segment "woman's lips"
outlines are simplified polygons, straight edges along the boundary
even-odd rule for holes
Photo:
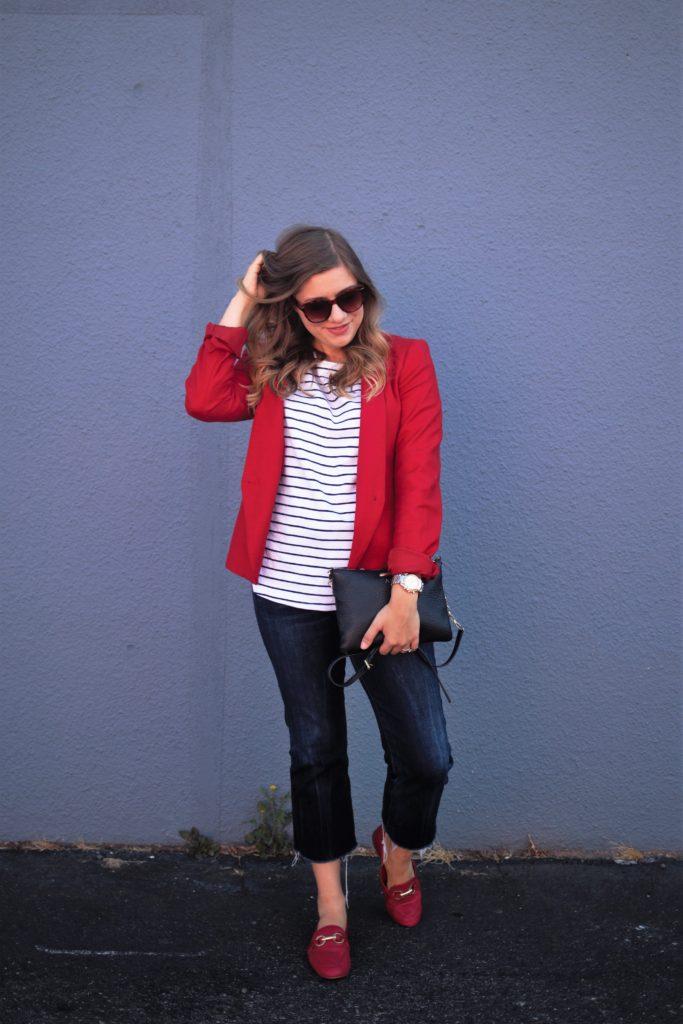
[[[339,327],[329,327],[328,330],[331,334],[338,335],[344,334],[350,325],[351,324],[346,324]]]

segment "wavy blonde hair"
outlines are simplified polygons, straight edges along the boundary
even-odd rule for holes
[[[282,233],[277,239],[275,251],[263,251],[263,262],[259,280],[265,290],[265,296],[257,301],[246,322],[252,383],[247,395],[247,402],[252,412],[258,403],[265,387],[270,386],[279,397],[285,397],[298,389],[306,371],[326,356],[313,348],[313,338],[306,329],[294,305],[293,297],[311,276],[342,265],[346,267],[365,288],[364,316],[356,335],[345,348],[345,360],[342,366],[330,376],[330,387],[336,394],[347,396],[349,387],[363,377],[370,383],[368,397],[375,395],[385,387],[389,343],[378,326],[383,301],[356,254],[343,236],[331,228],[295,225]],[[241,290],[247,292],[240,277],[237,283]]]

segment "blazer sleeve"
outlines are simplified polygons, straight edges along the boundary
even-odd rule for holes
[[[227,327],[209,322],[195,361],[185,382],[185,410],[194,418],[205,421],[235,421],[249,419],[254,415],[246,404],[247,391],[251,383],[248,355],[245,348],[247,340],[247,329],[242,327]]]
[[[432,559],[438,548],[442,522],[442,503],[440,483],[440,446],[442,438],[442,410],[435,370],[427,342],[417,338],[409,347],[396,379],[401,406],[400,419],[395,448],[394,469],[394,530],[387,568],[391,573],[412,572],[429,579],[438,573],[438,566]]]

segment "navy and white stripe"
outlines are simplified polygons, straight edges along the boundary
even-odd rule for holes
[[[329,376],[342,364],[324,359],[306,373],[298,390],[284,400],[284,461],[258,581],[253,587],[254,592],[275,602],[302,608],[336,610],[328,576],[329,567],[347,566],[352,543],[356,505],[356,489],[361,387],[359,381],[349,389],[350,397],[337,396],[328,389]]]

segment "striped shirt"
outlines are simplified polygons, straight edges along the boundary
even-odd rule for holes
[[[335,610],[335,603],[328,577],[329,567],[345,567],[348,563],[354,529],[361,388],[359,380],[349,389],[350,397],[337,396],[329,390],[329,377],[341,364],[324,358],[306,373],[299,389],[284,399],[284,461],[258,581],[253,587],[254,592],[274,602],[307,609]]]

